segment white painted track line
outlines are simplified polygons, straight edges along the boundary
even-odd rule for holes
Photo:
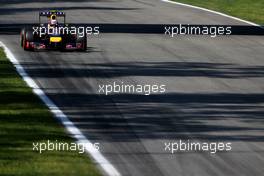
[[[112,176],[119,176],[121,175],[113,165],[101,154],[99,150],[95,149],[93,145],[82,133],[69,119],[55,104],[44,92],[29,75],[28,75],[23,67],[16,58],[13,54],[4,43],[0,41],[0,47],[4,48],[7,57],[12,63],[15,67],[17,71],[30,88],[32,88],[33,91],[44,103],[54,115],[64,126],[69,133],[75,138],[77,143],[85,144],[85,150],[96,162],[103,170],[107,175]]]
[[[212,13],[223,16],[229,18],[242,22],[246,23],[250,25],[257,26],[261,26],[257,24],[252,22],[248,21],[235,17],[219,12],[212,10],[211,10],[204,8],[200,7],[187,4],[183,3],[180,3],[175,1],[165,0],[161,0],[161,1],[174,4],[187,7],[196,9]]]

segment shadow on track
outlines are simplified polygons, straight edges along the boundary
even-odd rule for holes
[[[21,63],[26,68],[28,73],[33,77],[51,78],[76,77],[76,78],[80,77],[109,78],[116,78],[126,76],[142,76],[177,77],[201,77],[224,78],[230,79],[249,78],[259,78],[264,77],[264,66],[259,65],[253,66],[244,66],[232,64],[224,63],[211,63],[189,62],[137,62],[133,63],[121,62],[115,62],[117,63],[106,64],[102,63],[92,64],[75,64],[75,68],[68,68],[68,67],[56,69],[56,66],[53,66],[55,69],[50,70],[49,65],[38,65],[27,63]]]
[[[78,27],[79,26],[86,27],[88,26],[93,28],[95,27],[99,27],[100,29],[100,33],[122,33],[143,34],[161,34],[165,35],[166,30],[165,27],[171,26],[176,27],[180,27],[180,24],[127,24],[105,23],[96,23],[98,24],[92,23],[87,23],[83,24],[69,24],[70,26],[74,26]],[[240,25],[204,25],[200,24],[196,25],[181,24],[181,26],[188,27],[198,27],[201,29],[205,28],[204,27],[208,28],[215,27],[232,27],[231,32],[232,30],[232,35],[257,35],[261,36],[264,35],[264,27]],[[12,35],[19,34],[22,28],[26,26],[35,26],[38,24],[21,24],[17,23],[19,24],[0,24],[0,34],[8,34]],[[199,35],[203,35],[201,34],[196,34]],[[225,35],[227,34],[222,34]]]
[[[263,124],[264,109],[262,104],[264,103],[264,94],[220,93],[172,93],[146,96],[133,94],[114,94],[107,96],[103,95],[82,93],[78,90],[74,89],[66,93],[58,89],[50,90],[47,89],[46,92],[57,92],[47,94],[71,119],[77,126],[87,132],[91,140],[118,141],[128,142],[143,139],[194,139],[214,141],[248,141],[263,142],[264,138],[259,134],[263,133],[264,128],[256,124]],[[171,62],[165,63],[141,62],[139,63],[116,63],[111,65],[105,64],[90,64],[77,66],[81,68],[55,68],[51,69],[44,65],[36,65],[28,63],[22,64],[33,78],[56,78],[63,79],[68,77],[75,78],[104,78],[126,76],[197,76],[223,78],[258,77],[264,77],[263,67],[259,66],[248,67],[222,63],[223,64],[207,63],[191,63]],[[235,124],[230,123],[228,122],[235,122]]]
[[[102,139],[112,141],[134,141],[138,139],[188,139],[192,138],[201,140],[218,141],[256,141],[263,142],[264,138],[260,135],[255,135],[257,131],[259,134],[263,133],[264,128],[257,127],[253,124],[263,124],[263,119],[264,111],[262,106],[256,104],[264,103],[264,94],[232,94],[226,93],[198,94],[192,93],[188,94],[180,93],[174,93],[162,95],[152,95],[148,96],[140,95],[123,94],[106,96],[102,95],[81,94],[77,93],[70,94],[48,94],[58,104],[63,103],[62,110],[70,116],[72,121],[80,128],[85,130],[93,140],[98,140]],[[243,126],[226,123],[219,126],[219,122],[228,121],[239,121]]]
[[[105,0],[55,0],[57,1],[51,0],[37,0],[38,3],[51,3],[64,2],[62,3],[67,2],[72,2],[76,3],[79,2],[77,3],[84,2],[102,2]],[[32,3],[32,0],[0,0],[0,4],[6,5],[7,4],[21,4]]]
[[[119,10],[126,10],[124,11],[133,10],[138,10],[138,8],[127,8],[111,7],[107,7],[89,6],[72,6],[70,7],[66,7],[56,8],[56,10],[63,10],[61,11],[70,10],[112,10],[110,11]],[[14,8],[0,8],[0,15],[10,14],[15,13],[35,12],[38,13],[40,11],[47,11],[51,9],[49,8]]]

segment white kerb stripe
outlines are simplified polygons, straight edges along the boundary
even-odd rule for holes
[[[33,91],[45,104],[54,115],[65,127],[68,132],[75,138],[77,143],[80,143],[85,144],[85,150],[97,163],[109,176],[119,176],[121,175],[111,163],[101,154],[99,150],[95,149],[93,145],[82,133],[69,119],[55,104],[44,92],[36,83],[26,72],[25,70],[12,53],[3,42],[0,41],[0,47],[3,47],[7,57],[12,63],[15,67],[17,71],[30,88],[32,88]]]
[[[177,2],[168,0],[161,0],[161,1],[170,3],[179,5],[192,8],[201,10],[213,13],[219,15],[226,17],[242,22],[246,23],[250,25],[257,26],[261,26],[257,24],[252,22],[248,21],[235,17],[219,12],[211,10],[204,8],[191,5]]]

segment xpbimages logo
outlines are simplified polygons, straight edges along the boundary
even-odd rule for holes
[[[32,143],[32,150],[35,151],[39,152],[40,154],[44,152],[45,151],[76,151],[81,154],[84,153],[86,148],[92,147],[96,150],[99,150],[100,148],[100,144],[98,143],[92,143],[94,144],[88,143],[76,143],[72,142],[70,143],[64,142],[52,141],[48,140],[45,142],[40,142]]]
[[[79,35],[80,37],[84,37],[86,33],[86,35],[98,35],[100,34],[100,30],[99,26],[94,27],[88,26],[87,27],[81,26],[78,27],[74,26],[38,26],[34,26],[32,27],[33,31],[33,34],[38,36],[41,37],[48,34],[49,35]]]
[[[174,37],[178,35],[208,35],[214,38],[221,35],[231,35],[232,33],[232,27],[230,26],[211,26],[191,25],[185,25],[179,24],[181,25],[171,26],[166,26],[164,27],[165,33],[165,35],[167,35],[171,37]]]
[[[111,84],[106,84],[98,85],[98,93],[101,94],[107,95],[114,94],[141,94],[145,95],[158,94],[162,94],[166,92],[166,85],[160,84],[135,84],[137,85],[131,84],[127,84],[123,82],[114,82]]]

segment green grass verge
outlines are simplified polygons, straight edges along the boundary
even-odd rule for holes
[[[21,176],[50,175],[62,176],[71,175],[83,176],[81,175],[98,176],[100,174],[94,164],[89,159],[86,154],[81,154],[77,151],[51,151],[40,154],[33,150],[32,143],[35,142],[46,142],[47,140],[72,143],[74,141],[65,132],[64,128],[59,124],[48,110],[32,92],[31,90],[19,76],[13,66],[6,57],[1,47],[0,49],[0,175],[5,175],[9,176],[17,175]]]
[[[264,25],[264,4],[263,0],[204,0],[173,0],[175,1],[197,6],[221,12],[237,17],[242,18],[242,19],[257,23],[261,25]]]

